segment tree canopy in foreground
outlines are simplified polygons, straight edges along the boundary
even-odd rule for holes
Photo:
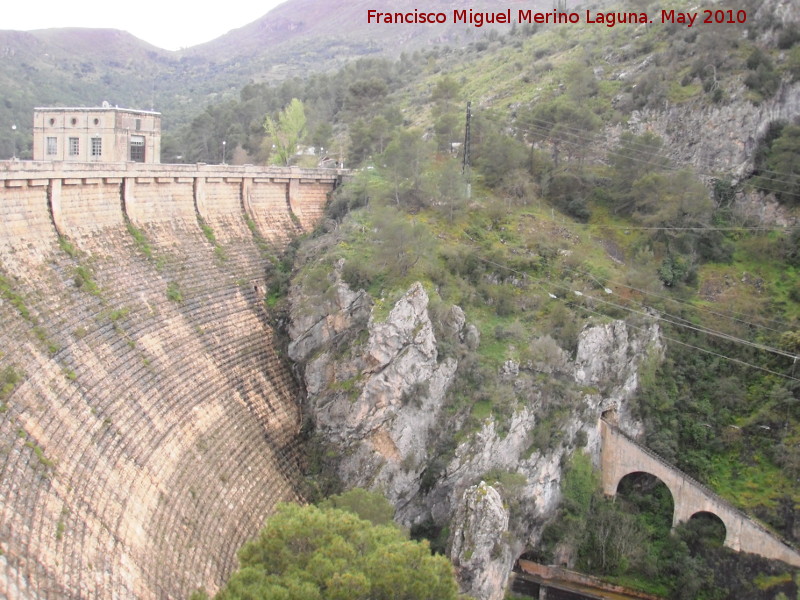
[[[282,503],[255,540],[245,543],[239,553],[240,569],[233,573],[227,585],[216,596],[217,600],[253,600],[258,599],[281,600],[383,600],[445,600],[457,598],[457,589],[451,565],[446,557],[432,555],[427,542],[410,541],[395,525],[375,526],[354,514],[337,509]]]

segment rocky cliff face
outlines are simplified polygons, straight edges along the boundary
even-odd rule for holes
[[[502,598],[503,585],[509,574],[509,565],[513,563],[514,557],[509,541],[509,512],[498,490],[482,481],[478,484],[470,487],[465,491],[453,517],[453,529],[450,556],[459,573],[461,587],[477,598]]]
[[[689,103],[668,105],[659,110],[649,109],[634,112],[628,124],[629,129],[636,133],[651,131],[662,137],[671,154],[678,164],[690,164],[703,173],[729,173],[738,179],[752,172],[755,149],[771,123],[781,121],[790,122],[800,114],[800,83],[783,83],[775,95],[759,104],[755,104],[745,99],[746,89],[742,84],[733,90],[730,102],[725,104]]]
[[[428,297],[421,284],[416,284],[394,305],[385,322],[377,322],[369,311],[373,303],[363,291],[353,292],[340,280],[332,288],[336,299],[327,315],[301,316],[303,301],[296,297],[293,306],[289,357],[304,365],[303,373],[308,395],[308,409],[318,432],[341,453],[337,474],[347,485],[381,489],[395,506],[403,507],[418,493],[421,472],[427,459],[426,450],[431,444],[430,438],[444,403],[445,394],[455,373],[456,361],[450,358],[439,363],[433,328],[428,313]],[[464,319],[461,312],[459,329],[463,329]]]
[[[647,132],[655,133],[664,140],[664,149],[678,167],[691,166],[708,182],[713,178],[729,178],[735,183],[747,180],[753,174],[758,147],[772,123],[792,123],[800,117],[800,81],[786,73],[785,66],[789,50],[781,50],[775,60],[783,79],[773,95],[758,101],[745,84],[747,71],[735,71],[744,65],[743,59],[738,59],[727,79],[721,75],[719,90],[724,91],[724,99],[718,102],[709,101],[708,94],[685,101],[664,101],[661,105],[633,111],[626,124],[612,128],[611,133],[618,136],[624,129],[639,134]],[[747,28],[740,31],[742,41],[746,37],[762,48],[775,49],[780,32],[798,23],[796,2],[789,0],[764,0],[748,7]],[[733,204],[739,214],[755,221],[783,226],[794,224],[797,218],[775,200],[768,190],[756,191],[739,190]],[[659,61],[656,55],[649,55],[631,71],[648,72]],[[704,54],[699,50],[692,60],[702,61]],[[623,78],[631,73],[624,72],[616,75]],[[705,69],[715,69],[710,63]]]
[[[419,283],[412,285],[391,309],[385,320],[377,319],[372,301],[364,291],[352,292],[337,276],[322,302],[312,300],[295,287],[291,298],[290,357],[299,364],[307,392],[307,409],[317,434],[336,457],[333,468],[345,487],[358,486],[381,490],[397,508],[397,520],[409,527],[425,522],[450,527],[449,548],[464,591],[482,599],[502,598],[508,573],[525,546],[537,543],[542,527],[557,507],[564,458],[581,445],[597,459],[599,451],[598,419],[603,411],[615,410],[622,426],[634,433],[637,428],[627,405],[638,384],[638,370],[644,360],[661,355],[658,326],[650,325],[637,330],[620,321],[588,327],[581,333],[574,360],[549,340],[546,360],[528,364],[505,363],[500,374],[519,401],[508,419],[488,416],[477,424],[454,406],[447,392],[457,375],[457,358],[440,360],[425,289]],[[448,310],[444,325],[464,346],[477,343],[477,333],[457,306]]]

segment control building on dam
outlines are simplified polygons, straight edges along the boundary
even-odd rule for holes
[[[341,174],[337,170],[122,163],[8,163],[0,163],[0,542],[0,598],[185,598],[195,588],[216,591],[236,565],[236,549],[258,530],[277,502],[297,499],[299,409],[298,390],[286,363],[278,356],[264,298],[267,275],[276,255],[291,238],[314,227]]]

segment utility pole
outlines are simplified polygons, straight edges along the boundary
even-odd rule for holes
[[[464,149],[462,167],[462,174],[466,178],[467,194],[467,199],[471,198],[471,193],[470,166],[471,157],[470,153],[471,135],[470,127],[471,123],[471,101],[468,101],[466,111],[465,139],[464,144]]]

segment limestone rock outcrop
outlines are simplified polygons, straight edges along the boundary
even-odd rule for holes
[[[727,174],[736,182],[747,179],[754,171],[754,158],[759,144],[773,123],[791,123],[800,117],[800,82],[791,83],[784,81],[773,96],[755,104],[747,99],[747,88],[742,83],[729,91],[730,99],[726,103],[715,104],[703,102],[667,103],[662,107],[634,111],[626,125],[616,128],[614,133],[619,134],[626,129],[637,134],[653,132],[663,139],[671,157],[677,165],[691,165],[703,172]],[[747,190],[738,192],[733,205],[741,216],[761,222],[785,226],[795,223],[795,217],[769,193]],[[789,10],[786,2],[778,1],[773,15],[780,19]]]
[[[466,410],[455,408],[448,392],[457,375],[458,361],[451,357],[440,360],[428,306],[430,300],[422,284],[413,284],[381,320],[374,304],[363,291],[354,292],[335,274],[322,302],[305,296],[298,285],[291,294],[290,357],[297,361],[307,390],[306,409],[318,436],[327,446],[333,472],[346,487],[362,486],[382,491],[397,508],[396,519],[407,527],[451,525],[451,551],[463,591],[485,600],[502,597],[507,575],[523,548],[537,543],[543,527],[559,505],[563,458],[581,446],[599,461],[598,419],[604,411],[612,411],[620,425],[633,432],[638,428],[627,405],[638,385],[638,371],[647,361],[657,361],[663,353],[657,324],[636,327],[617,321],[588,326],[580,333],[574,360],[547,337],[539,346],[547,350],[535,361],[502,365],[498,375],[517,400],[506,419],[490,415],[478,422]],[[440,325],[466,348],[476,348],[480,338],[459,307],[451,307]]]
[[[636,133],[651,131],[664,138],[677,164],[693,164],[703,169],[741,176],[752,170],[752,160],[757,143],[773,121],[790,121],[800,114],[800,83],[789,84],[785,82],[773,97],[756,105],[744,99],[745,91],[744,86],[736,91],[737,96],[729,103],[717,105],[701,105],[690,103],[669,105],[660,110],[650,109],[634,112],[627,127]]]
[[[452,532],[450,548],[450,557],[457,570],[462,589],[471,596],[488,600],[499,600],[503,598],[505,582],[509,574],[508,563],[513,560],[510,546],[505,542],[508,536],[509,514],[504,505],[501,494],[493,487],[482,481],[478,484],[470,487],[465,491],[452,519]]]
[[[639,378],[643,361],[650,360],[660,361],[665,349],[661,340],[658,327],[652,326],[642,329],[640,334],[634,334],[630,325],[623,321],[616,321],[585,329],[581,334],[575,358],[575,381],[585,386],[595,386],[603,399],[597,407],[601,413],[611,411],[617,424],[627,433],[634,437],[642,433],[642,425],[635,420],[630,411],[630,404],[626,401],[634,395],[639,385]],[[590,436],[592,440],[597,440],[596,436]]]
[[[309,409],[318,432],[341,451],[338,475],[351,486],[377,487],[383,490],[395,505],[400,505],[417,493],[431,433],[441,410],[445,393],[455,373],[456,361],[450,358],[439,363],[433,328],[427,311],[428,295],[420,284],[414,284],[392,309],[384,322],[378,322],[371,316],[365,323],[365,310],[369,304],[364,292],[351,292],[341,280],[334,284],[332,312],[317,320],[309,319],[294,309],[290,333],[293,339],[289,347],[289,358],[303,363]],[[337,335],[346,336],[348,324],[351,340],[364,331],[365,339],[351,347],[346,361],[331,352],[330,342]]]

